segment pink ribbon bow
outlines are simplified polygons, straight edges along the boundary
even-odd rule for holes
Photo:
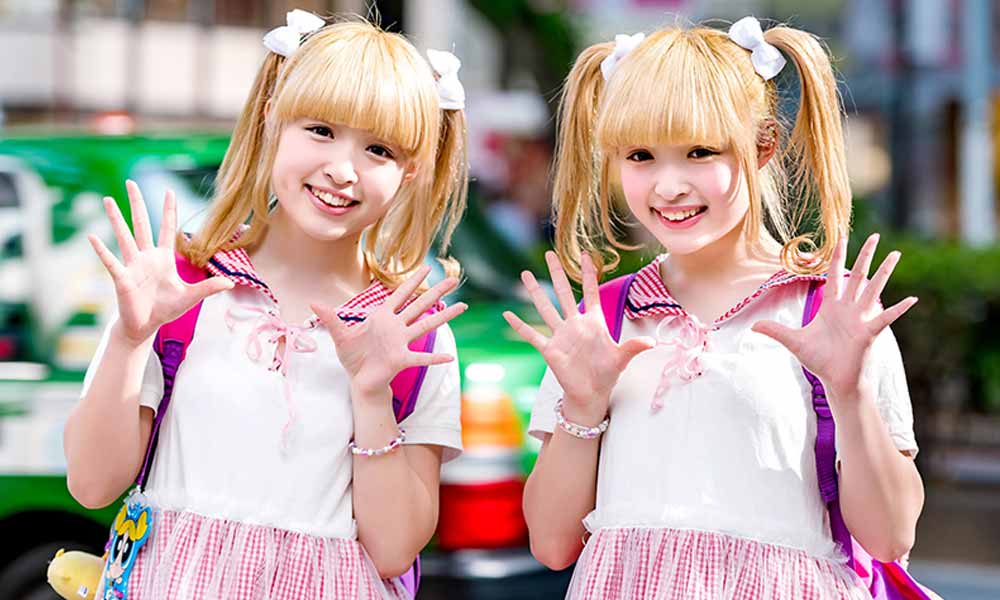
[[[701,324],[694,316],[669,316],[660,321],[656,330],[656,337],[658,345],[673,347],[673,352],[661,371],[660,382],[655,392],[651,407],[654,414],[663,407],[663,397],[671,385],[671,379],[675,376],[686,383],[702,375],[703,369],[701,354],[708,349],[708,334],[714,327]],[[665,341],[661,328],[679,319],[681,324],[679,332]]]
[[[252,328],[247,338],[245,349],[249,358],[253,361],[259,361],[263,353],[263,347],[260,336],[268,333],[267,342],[278,343],[284,338],[284,345],[281,353],[276,353],[268,370],[280,372],[282,376],[285,400],[288,407],[289,416],[282,428],[282,446],[286,445],[288,431],[296,418],[297,410],[292,394],[288,373],[289,358],[293,352],[308,353],[316,351],[317,347],[316,341],[306,333],[312,326],[305,327],[290,325],[283,321],[274,309],[267,309],[257,306],[239,305],[228,310],[225,315],[225,321],[230,330],[234,330],[236,321],[253,319]]]

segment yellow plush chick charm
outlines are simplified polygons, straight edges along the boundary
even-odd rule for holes
[[[66,552],[61,548],[50,563],[47,572],[48,584],[63,598],[69,600],[93,600],[104,566],[104,559],[89,553],[78,551]]]

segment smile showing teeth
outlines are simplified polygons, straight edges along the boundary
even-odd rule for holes
[[[335,207],[347,207],[355,203],[355,201],[343,198],[315,188],[309,187],[309,190],[318,198],[326,204]]]
[[[664,218],[670,221],[679,222],[691,217],[702,212],[703,208],[697,208],[681,211],[677,211],[657,210],[658,213]]]

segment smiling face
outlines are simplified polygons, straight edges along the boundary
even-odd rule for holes
[[[629,208],[640,223],[671,253],[681,255],[693,254],[720,240],[742,225],[750,204],[745,178],[741,177],[738,158],[731,149],[687,144],[663,144],[627,147],[616,154],[623,189]]]
[[[400,149],[378,138],[370,131],[304,118],[292,121],[281,130],[271,176],[272,188],[278,199],[280,211],[304,234],[321,242],[360,237],[363,231],[384,215],[391,205],[401,185],[413,176],[408,162]]]

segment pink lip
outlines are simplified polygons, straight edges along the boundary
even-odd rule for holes
[[[343,207],[334,207],[327,204],[313,194],[309,187],[305,187],[305,189],[312,202],[316,208],[325,213],[334,216],[342,216],[358,205],[354,205]],[[349,196],[335,192],[329,192],[338,197],[350,200]]]
[[[679,222],[671,221],[662,216],[660,212],[656,210],[652,210],[661,223],[667,228],[675,230],[681,230],[690,228],[697,224],[707,212],[706,210],[694,216]],[[671,207],[678,211],[699,208],[698,206],[693,206],[689,207]]]

